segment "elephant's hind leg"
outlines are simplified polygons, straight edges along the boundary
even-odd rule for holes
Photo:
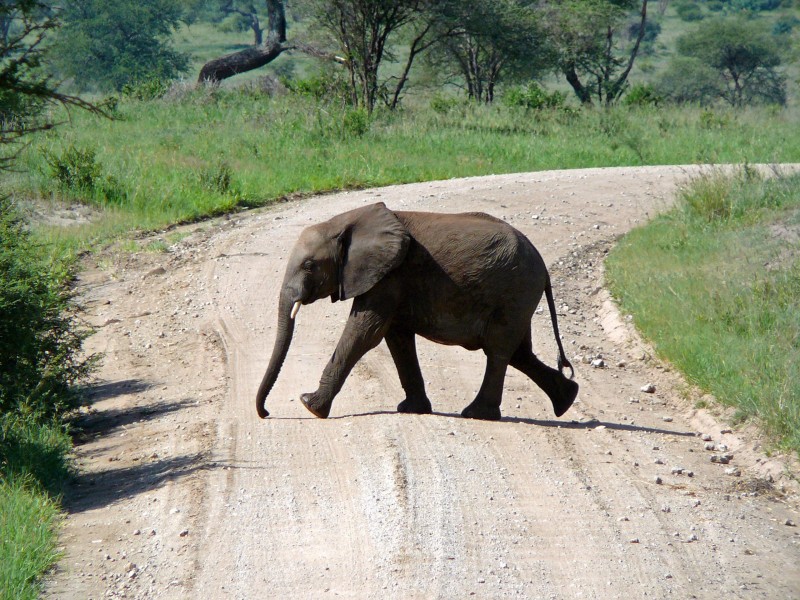
[[[500,406],[501,404],[504,380],[508,364],[508,360],[493,354],[487,356],[487,366],[482,385],[475,399],[462,412],[462,417],[486,420],[499,420],[501,416]]]
[[[562,416],[572,405],[577,395],[579,387],[575,381],[569,379],[559,371],[544,364],[533,354],[531,344],[530,335],[528,335],[512,357],[510,364],[533,380],[548,396],[551,400],[556,417]]]
[[[430,414],[432,410],[432,405],[425,392],[424,381],[421,372],[416,351],[415,337],[413,333],[392,327],[387,333],[385,337],[386,342],[396,366],[401,384],[406,394],[406,398],[398,405],[397,410],[401,413]]]

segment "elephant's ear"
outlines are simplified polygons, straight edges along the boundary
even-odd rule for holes
[[[388,273],[400,265],[404,259],[408,248],[410,237],[405,228],[395,215],[381,202],[337,216],[332,221],[341,220],[342,229],[338,239],[339,247],[339,300],[345,300],[363,294],[370,289]]]

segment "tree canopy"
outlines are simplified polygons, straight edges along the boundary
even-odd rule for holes
[[[66,0],[61,11],[63,26],[57,39],[54,63],[64,77],[71,78],[76,86],[82,89],[97,87],[103,90],[121,90],[125,85],[153,79],[171,79],[188,69],[189,58],[172,47],[171,37],[181,20],[184,8],[180,0],[115,0],[111,3],[104,0]]]
[[[696,61],[705,68],[708,73],[714,73],[713,84],[717,96],[733,106],[740,106],[753,103],[773,103],[781,105],[786,103],[785,77],[777,70],[782,63],[777,43],[760,22],[748,20],[741,17],[707,19],[679,38],[677,44],[678,53],[682,57]]]

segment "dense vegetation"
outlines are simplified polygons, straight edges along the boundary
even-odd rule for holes
[[[79,399],[74,390],[92,365],[78,358],[85,334],[76,323],[68,292],[74,252],[115,236],[270,202],[290,194],[503,172],[634,164],[785,162],[800,158],[796,88],[796,45],[800,23],[794,1],[785,0],[722,0],[658,2],[639,0],[572,0],[556,3],[509,0],[337,0],[333,1],[145,0],[138,1],[10,0],[0,5],[0,167],[4,167],[0,204],[0,540],[0,589],[5,597],[35,597],[37,578],[55,558],[54,527],[62,484],[68,474],[69,418]],[[685,198],[693,206],[702,186],[725,190],[718,208],[676,211],[630,237],[611,263],[617,293],[664,352],[702,386],[743,407],[743,415],[759,415],[785,444],[797,449],[797,376],[796,333],[787,347],[771,346],[761,332],[797,331],[797,262],[780,262],[745,289],[714,281],[722,267],[702,279],[667,280],[677,256],[689,265],[700,251],[720,259],[750,243],[752,257],[771,256],[777,247],[750,218],[796,223],[796,213],[780,212],[772,198],[780,196],[782,206],[796,206],[796,179],[767,183],[748,172],[737,180],[702,180]],[[745,358],[723,357],[724,368],[696,367],[662,339],[666,318],[648,326],[650,313],[674,315],[669,304],[652,310],[645,295],[625,273],[642,268],[651,279],[701,301],[705,310],[722,310],[722,320],[705,311],[696,318],[703,325],[717,321],[716,330],[701,329],[706,351],[742,347]],[[95,209],[91,225],[57,230],[23,222],[19,208],[51,202],[87,204]],[[777,388],[755,376],[751,387],[727,376],[751,372],[780,374]],[[188,85],[184,79],[212,81],[214,85]],[[652,254],[632,249],[640,238]],[[745,210],[732,199],[749,197]],[[753,299],[759,314],[744,311]],[[94,105],[76,96],[90,92]],[[775,357],[789,357],[789,363],[768,362]]]
[[[625,237],[611,253],[606,265],[612,289],[624,309],[632,314],[638,328],[653,342],[659,354],[675,364],[690,380],[736,410],[737,421],[756,418],[780,447],[800,452],[800,255],[797,236],[800,231],[800,175],[784,175],[767,179],[746,165],[732,175],[716,170],[697,178],[680,193],[678,207]]]
[[[54,529],[58,516],[58,508],[54,499],[60,494],[68,473],[67,457],[71,444],[63,419],[76,406],[78,399],[74,386],[86,376],[92,364],[80,357],[81,344],[86,335],[72,318],[74,312],[67,285],[72,273],[70,259],[55,256],[35,241],[8,198],[0,197],[0,532],[0,589],[4,598],[35,597],[35,589],[31,585],[42,570],[48,567],[56,555]]]

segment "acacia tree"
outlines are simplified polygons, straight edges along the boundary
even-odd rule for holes
[[[738,17],[705,21],[678,39],[677,52],[683,57],[696,61],[717,75],[712,80],[716,88],[718,97],[735,107],[758,102],[775,103],[783,106],[786,102],[785,78],[778,70],[782,60],[776,43],[759,22],[751,21]]]
[[[313,16],[328,33],[333,43],[338,46],[337,53],[341,55],[348,72],[353,104],[372,112],[381,93],[393,99],[388,102],[393,108],[397,103],[414,59],[433,43],[433,29],[429,22],[422,22],[429,4],[426,0],[314,0],[309,3]],[[401,76],[394,79],[394,92],[386,90],[390,82],[379,80],[380,65],[387,59],[396,59],[389,46],[389,40],[403,28],[413,29],[407,59]]]
[[[600,103],[611,104],[621,97],[627,86],[627,79],[633,66],[646,31],[648,0],[567,0],[562,2],[540,1],[539,6],[543,13],[547,31],[556,53],[558,66],[580,101],[584,104],[591,104],[595,98]],[[638,10],[639,18],[638,35],[628,49],[622,46],[624,27],[629,14],[634,9]]]
[[[468,4],[456,0],[436,3],[432,9],[438,33],[437,42],[428,60],[437,70],[446,72],[449,79],[461,81],[469,98],[481,102],[493,102],[496,85],[503,76],[532,77],[546,64],[546,49],[534,8],[518,0],[477,0]]]

